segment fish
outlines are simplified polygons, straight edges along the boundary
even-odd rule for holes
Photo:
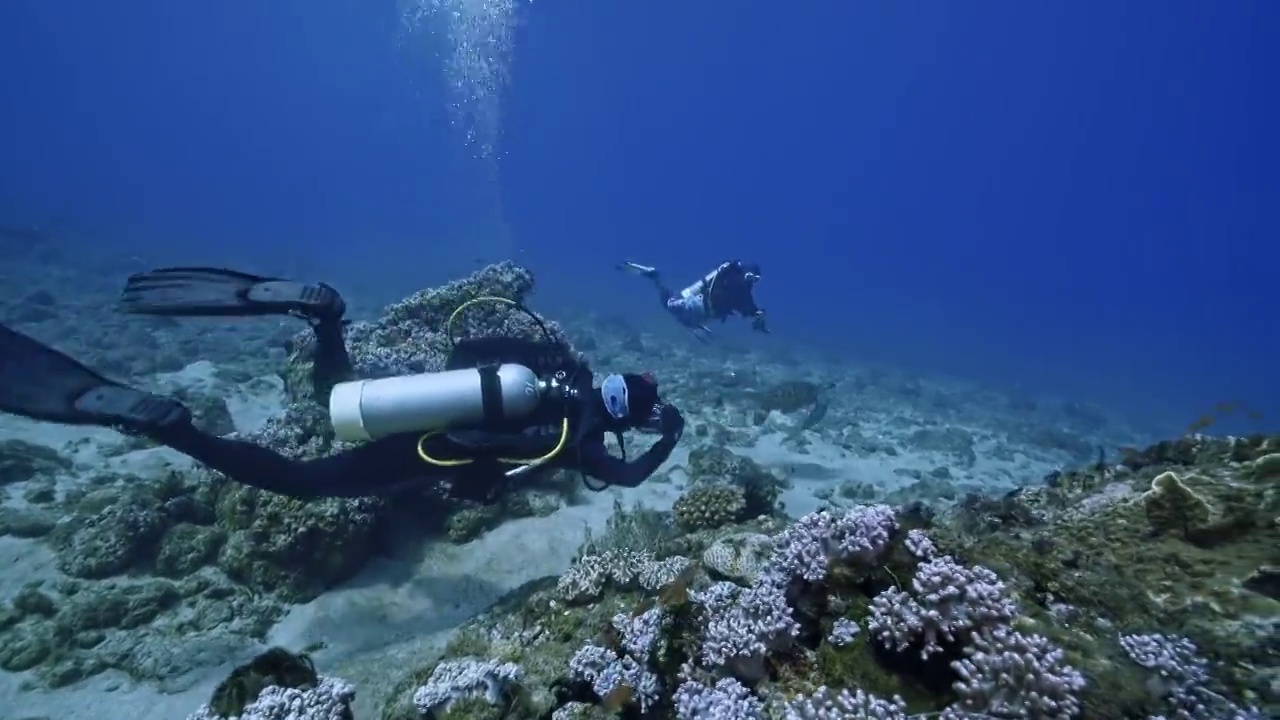
[[[634,690],[630,685],[622,684],[616,687],[608,693],[602,699],[601,704],[607,712],[617,712],[632,701],[634,694]]]
[[[622,640],[621,635],[617,629],[613,625],[611,621],[605,621],[600,633],[600,639],[603,646],[609,648],[615,648],[619,646]]]
[[[689,600],[689,587],[695,575],[696,570],[694,565],[690,564],[674,579],[662,588],[658,595],[657,602],[666,608],[675,608],[684,606]]]
[[[657,599],[650,597],[646,597],[636,604],[631,613],[631,617],[634,618],[643,614],[652,608],[658,603]]]
[[[1214,424],[1216,420],[1214,416],[1206,414],[1201,416],[1187,426],[1187,431],[1190,433],[1195,433],[1207,428]]]

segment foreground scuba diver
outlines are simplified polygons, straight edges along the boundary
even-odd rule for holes
[[[754,285],[762,276],[757,264],[732,261],[723,263],[695,283],[677,293],[669,289],[659,277],[657,268],[627,261],[617,268],[650,279],[657,287],[660,299],[669,313],[692,332],[699,340],[708,341],[712,332],[704,323],[714,319],[724,321],[734,313],[751,318],[753,329],[767,334],[764,311],[756,306],[753,296]]]
[[[295,497],[354,497],[384,494],[428,478],[449,479],[452,496],[485,502],[496,500],[510,480],[535,469],[576,469],[590,489],[639,485],[667,459],[682,434],[684,421],[676,407],[661,402],[655,380],[643,374],[610,375],[595,389],[590,371],[581,360],[572,359],[543,326],[547,343],[501,337],[456,341],[445,371],[372,380],[345,381],[353,370],[343,342],[342,319],[346,304],[333,288],[210,268],[168,268],[131,276],[123,293],[122,308],[126,313],[174,316],[235,316],[292,315],[306,319],[314,328],[316,347],[313,377],[317,398],[326,398],[337,438],[367,443],[320,459],[293,459],[247,441],[211,435],[195,427],[189,410],[175,399],[148,393],[107,379],[73,359],[0,324],[0,411],[61,424],[102,426],[150,438],[244,484]],[[621,433],[632,428],[659,431],[663,437],[631,463],[611,456],[604,445],[605,432]],[[514,305],[540,323],[524,306],[500,298],[480,298]]]

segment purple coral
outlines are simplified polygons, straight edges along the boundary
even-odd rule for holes
[[[1085,687],[1085,680],[1079,672],[1064,662],[1064,652],[1043,636],[1022,633],[1007,627],[996,627],[972,637],[972,646],[965,648],[966,658],[951,663],[960,679],[953,686],[961,699],[959,704],[964,710],[981,711],[989,717],[1016,720],[1067,720],[1077,716],[1081,709],[1077,695]]]
[[[636,616],[624,613],[615,615],[612,621],[612,626],[622,634],[622,646],[626,653],[637,660],[643,661],[649,658],[660,640],[665,615],[660,605],[656,605]]]
[[[860,632],[860,627],[856,621],[846,618],[839,618],[834,622],[830,633],[828,637],[828,642],[837,646],[844,646],[852,643]]]
[[[1154,694],[1168,701],[1174,710],[1173,719],[1178,720],[1210,720],[1216,718],[1235,720],[1250,720],[1263,717],[1256,708],[1242,708],[1208,687],[1211,680],[1207,663],[1200,655],[1197,646],[1186,638],[1157,634],[1132,634],[1118,637],[1121,647],[1136,664],[1155,673],[1148,686]]]
[[[932,560],[937,554],[937,547],[924,531],[920,529],[913,529],[908,532],[904,541],[904,545],[911,554],[916,557],[923,560]]]
[[[638,615],[619,614],[612,617],[612,624],[621,634],[621,654],[615,650],[593,645],[585,645],[571,659],[569,665],[570,673],[574,678],[590,682],[595,693],[602,698],[624,685],[632,689],[634,700],[644,712],[661,698],[662,685],[659,677],[648,669],[648,662],[661,642],[665,615],[661,606],[655,606]]]
[[[922,640],[921,657],[926,658],[942,649],[942,642],[955,642],[960,634],[1009,622],[1019,613],[1016,603],[1008,597],[1003,582],[990,570],[981,566],[969,568],[958,564],[948,555],[920,564],[912,583],[912,594],[896,589],[886,590],[872,600],[872,615],[867,622],[868,629],[878,637],[883,645],[901,651]]]
[[[746,589],[727,582],[719,582],[702,592],[693,594],[693,601],[701,606],[704,620],[701,660],[709,668],[727,668],[732,674],[748,682],[758,681],[766,675],[765,660],[769,653],[788,647],[799,632],[799,625],[793,618],[782,589],[763,582]]]
[[[322,675],[313,688],[288,688],[273,686],[263,689],[255,700],[244,708],[243,713],[236,718],[224,719],[217,715],[206,705],[189,716],[187,720],[345,720],[350,717],[350,704],[354,701],[355,691],[352,685],[342,680]]]
[[[438,710],[448,710],[454,703],[464,699],[481,698],[491,704],[498,704],[508,687],[519,682],[524,674],[517,664],[470,658],[442,662],[436,666],[427,682],[414,693],[413,700],[416,708],[423,716]]]
[[[1209,678],[1207,664],[1199,655],[1198,647],[1188,639],[1158,634],[1120,635],[1119,643],[1131,660],[1142,667],[1155,672],[1161,680],[1159,694],[1163,696],[1186,688],[1204,683]]]
[[[750,690],[733,678],[725,678],[718,681],[713,688],[692,679],[683,683],[677,688],[673,698],[677,720],[761,720],[764,716],[764,707],[760,700],[752,695]]]
[[[810,695],[796,698],[785,707],[785,720],[906,720],[906,703],[900,698],[895,696],[892,700],[884,700],[859,689],[851,693],[847,690],[834,691],[824,686]]]
[[[573,678],[591,683],[596,695],[603,698],[623,686],[631,688],[634,700],[643,712],[660,699],[662,687],[660,679],[642,663],[626,655],[620,655],[610,649],[593,645],[585,645],[571,658],[569,664],[570,673]]]
[[[817,582],[825,579],[829,564],[834,560],[865,567],[876,563],[888,545],[897,524],[893,510],[888,505],[857,506],[839,518],[826,511],[810,513],[782,532],[777,538],[773,560],[773,570],[788,578],[798,577],[811,582]]]

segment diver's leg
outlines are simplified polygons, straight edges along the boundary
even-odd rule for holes
[[[396,490],[429,475],[432,469],[419,459],[416,451],[417,435],[393,435],[324,457],[305,460],[287,457],[273,450],[245,440],[210,435],[187,423],[155,428],[145,434],[153,440],[184,454],[240,483],[271,492],[300,498],[377,496]]]
[[[334,385],[352,379],[354,375],[354,369],[346,348],[344,336],[344,325],[340,319],[327,319],[312,323],[316,341],[311,375],[314,397],[314,401],[327,408],[330,394]]]
[[[616,267],[625,272],[629,272],[644,277],[657,277],[657,267],[644,265],[630,261],[625,261]]]
[[[617,266],[619,270],[631,273],[649,279],[656,287],[659,293],[660,301],[665,305],[674,293],[666,287],[662,280],[656,267],[643,265],[629,261],[627,261]]]
[[[54,423],[106,427],[151,439],[184,454],[238,482],[270,491],[300,497],[344,496],[353,497],[377,495],[427,474],[416,453],[417,435],[389,436],[331,456],[310,460],[291,459],[272,450],[243,440],[214,436],[193,426],[189,410],[174,398],[152,394],[108,379],[70,357],[0,324],[0,411]],[[325,357],[346,359],[339,326],[336,336],[326,331]],[[319,363],[320,351],[316,362],[331,372],[334,366]]]
[[[0,324],[0,411],[35,419],[69,425],[88,425],[119,428],[129,432],[160,424],[190,421],[190,413],[176,400],[138,390],[108,379],[72,358],[23,334]]]
[[[131,275],[122,293],[121,306],[124,312],[134,314],[182,316],[237,316],[290,315],[305,319],[312,325],[316,340],[311,379],[316,402],[326,405],[334,384],[353,378],[353,367],[346,350],[343,334],[344,299],[336,289],[324,283],[306,284],[286,279],[262,277],[225,269],[211,268],[163,268],[153,271]]]
[[[672,303],[673,299],[677,297],[676,293],[667,286],[665,284],[655,270],[651,275],[647,276],[654,285],[657,291],[660,303],[664,306],[668,306]]]

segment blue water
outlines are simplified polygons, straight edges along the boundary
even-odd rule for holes
[[[664,323],[649,286],[611,270],[623,256],[659,265],[673,281],[692,280],[726,257],[757,260],[765,269],[757,300],[769,311],[774,336],[745,341],[824,347],[858,360],[892,363],[1108,405],[1155,421],[1175,433],[1214,402],[1243,401],[1263,411],[1274,429],[1280,414],[1277,264],[1280,260],[1274,68],[1280,67],[1280,5],[1271,2],[953,3],[578,2],[540,0],[522,8],[496,159],[477,159],[451,118],[439,36],[402,32],[402,9],[388,0],[47,2],[11,0],[0,7],[0,219],[42,225],[84,244],[136,250],[149,264],[222,262],[246,269],[312,274],[345,286],[412,289],[466,273],[476,262],[512,256],[538,270],[543,304],[605,307],[637,322]]]

